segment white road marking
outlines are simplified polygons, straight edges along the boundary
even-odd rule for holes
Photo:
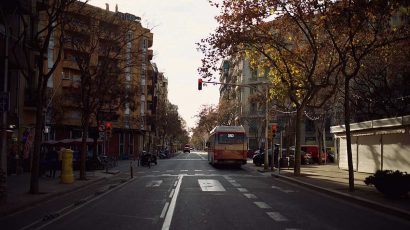
[[[179,170],[182,172],[187,172],[189,170]]]
[[[273,189],[276,189],[285,193],[291,193],[296,191],[280,188],[282,187],[272,186]]]
[[[176,189],[172,189],[170,194],[169,197],[170,198],[172,198],[174,194],[175,190]]]
[[[228,182],[233,183],[237,182],[235,181],[237,180],[228,180]]]
[[[253,203],[259,207],[259,208],[264,209],[268,209],[272,207],[270,206],[264,202],[255,202]]]
[[[278,212],[267,212],[268,215],[274,220],[278,222],[284,221],[288,221],[289,220]]]
[[[236,188],[240,191],[238,192],[247,192],[249,191],[245,188]]]
[[[193,170],[196,172],[201,172],[203,170]]]
[[[214,170],[207,170],[210,172],[216,171]]]
[[[162,227],[162,230],[167,230],[171,227],[170,226],[175,208],[176,202],[178,196],[182,181],[183,176],[182,174],[179,178],[177,186],[175,189],[175,193],[172,199],[167,213]]]
[[[235,187],[240,187],[242,186],[238,183],[234,182],[235,183],[230,183]]]
[[[164,181],[160,180],[152,180],[154,181],[150,181],[147,185],[146,183],[146,187],[159,187],[162,183]]]
[[[257,198],[254,194],[244,193],[244,196],[250,199],[257,199]]]
[[[197,153],[194,154],[198,155],[201,159],[205,160],[205,158],[199,154]]]
[[[175,181],[174,186],[175,187],[177,185],[178,181]]]
[[[202,191],[226,191],[224,187],[222,185],[218,180],[210,179],[198,179],[198,182],[200,186]]]
[[[165,217],[166,212],[169,205],[169,202],[166,202],[160,216],[161,219]]]

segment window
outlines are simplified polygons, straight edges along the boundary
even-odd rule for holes
[[[239,144],[244,142],[244,134],[242,133],[219,133],[218,136],[218,143],[221,144]]]
[[[132,156],[134,152],[134,138],[133,134],[129,134],[129,155]]]
[[[122,155],[124,154],[124,133],[120,133],[119,136],[119,154]]]

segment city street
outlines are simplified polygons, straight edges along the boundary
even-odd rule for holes
[[[156,166],[135,168],[134,178],[113,188],[106,192],[72,208],[52,220],[39,223],[27,227],[21,226],[17,229],[165,229],[410,229],[410,223],[403,220],[344,201],[301,187],[278,180],[274,180],[270,175],[264,175],[254,170],[250,165],[246,165],[241,168],[227,167],[213,167],[208,164],[205,153],[199,152],[182,153],[175,157],[170,159],[159,160]],[[33,207],[32,214],[37,209],[42,207]],[[16,229],[10,226],[5,229]]]

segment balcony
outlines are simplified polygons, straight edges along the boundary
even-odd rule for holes
[[[153,50],[149,49],[147,52],[147,58],[148,60],[152,60],[153,56]]]

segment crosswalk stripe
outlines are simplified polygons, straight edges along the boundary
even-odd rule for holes
[[[249,191],[245,188],[236,188],[240,191],[238,192],[247,192]]]
[[[269,205],[264,202],[255,202],[253,203],[259,207],[259,208],[263,209],[267,209],[271,208]]]
[[[254,194],[244,193],[244,196],[250,199],[256,199],[257,198]]]
[[[274,220],[278,222],[284,221],[288,221],[289,220],[278,212],[267,212],[268,215]]]

